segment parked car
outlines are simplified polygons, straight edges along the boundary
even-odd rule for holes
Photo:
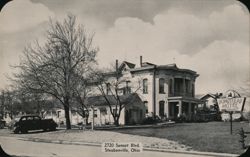
[[[54,121],[53,119],[41,119],[41,117],[37,116],[30,115],[28,116],[23,116],[17,119],[13,126],[13,132],[16,133],[26,133],[30,130],[45,130],[43,131],[50,130],[56,130],[57,125],[58,126]]]

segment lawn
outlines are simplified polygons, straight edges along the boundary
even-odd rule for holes
[[[117,132],[136,135],[156,137],[169,139],[170,140],[177,141],[182,144],[190,146],[195,150],[200,151],[226,153],[240,154],[245,151],[241,148],[239,141],[239,137],[238,133],[241,126],[246,131],[250,131],[250,127],[249,123],[233,122],[233,133],[234,134],[230,135],[230,122],[209,122],[207,123],[178,123],[173,126],[164,128],[131,129],[121,130],[117,130]],[[246,139],[246,144],[250,144],[250,135],[249,133]]]

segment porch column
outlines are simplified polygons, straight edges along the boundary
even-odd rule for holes
[[[167,118],[169,118],[169,103],[170,102],[166,101],[165,106],[165,113],[167,114]]]
[[[194,104],[195,108],[194,106],[194,112],[196,115],[197,112],[198,104]]]
[[[179,101],[179,107],[178,116],[179,118],[182,113],[182,101]]]
[[[192,105],[190,101],[188,104],[188,115],[190,121],[192,118]]]

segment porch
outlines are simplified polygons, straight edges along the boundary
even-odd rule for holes
[[[200,104],[203,102],[198,99],[193,98],[177,97],[171,97],[169,98],[168,99],[168,109],[167,118],[170,119],[176,120],[178,118],[182,117],[186,119],[187,120],[193,120],[194,116],[196,113],[197,107],[198,109],[198,104]]]

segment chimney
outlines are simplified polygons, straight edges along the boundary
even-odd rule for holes
[[[118,72],[118,59],[116,59],[116,66],[115,69],[116,67],[116,72]]]
[[[142,68],[142,56],[140,56],[140,65]]]

